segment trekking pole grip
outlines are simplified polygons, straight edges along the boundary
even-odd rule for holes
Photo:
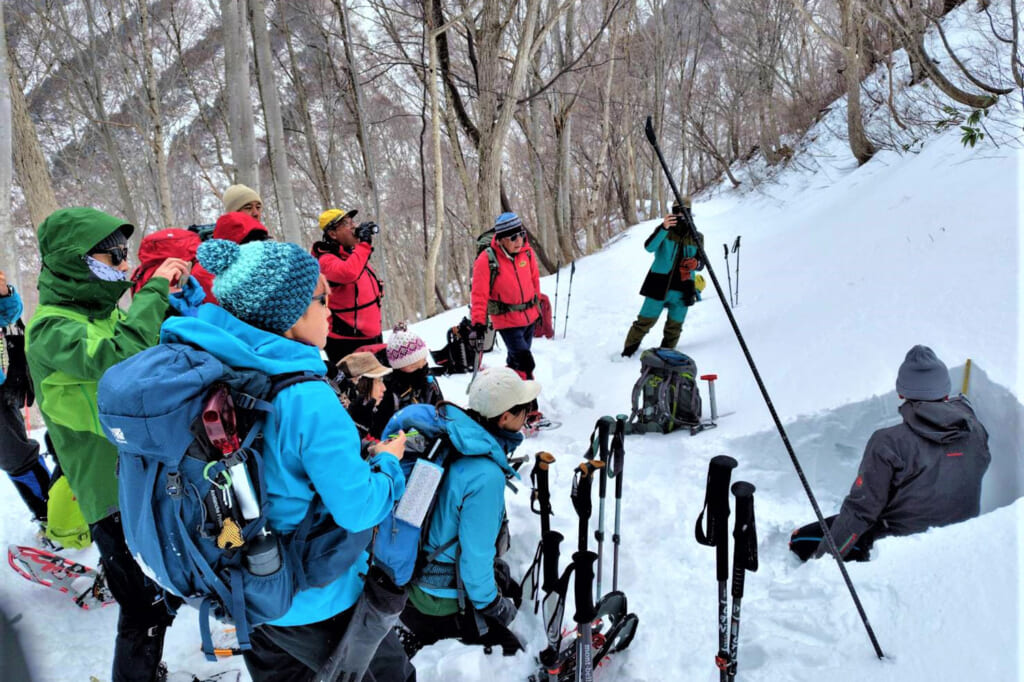
[[[754,513],[754,499],[755,485],[745,481],[738,481],[732,485],[732,492],[736,499],[736,517],[734,531],[734,558],[732,590],[733,599],[742,598],[744,589],[745,575],[746,571],[756,572],[758,567],[757,550],[757,543]]]
[[[573,554],[573,561],[575,568],[575,595],[576,611],[574,617],[575,622],[579,624],[591,623],[597,616],[593,595],[594,563],[597,558],[596,552],[588,551],[580,551]]]

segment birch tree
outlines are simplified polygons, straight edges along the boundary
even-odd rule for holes
[[[227,121],[235,174],[231,181],[259,190],[259,170],[255,139],[255,120],[250,97],[251,87],[247,42],[245,36],[246,13],[242,4],[246,0],[220,0],[224,50],[225,86],[228,115]]]
[[[254,48],[256,72],[267,132],[267,147],[281,230],[285,240],[300,244],[305,242],[298,220],[293,191],[279,97],[274,74],[274,62],[270,46],[265,9],[263,0],[248,0],[248,8]]]
[[[6,274],[8,283],[14,285],[20,290],[20,271],[16,246],[17,242],[11,218],[11,193],[13,176],[12,153],[12,121],[10,80],[8,76],[8,66],[6,34],[2,3],[0,3],[0,237],[3,241],[3,261],[0,267]]]

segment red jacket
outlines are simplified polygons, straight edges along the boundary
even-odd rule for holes
[[[382,286],[369,262],[373,247],[363,242],[357,244],[351,252],[345,251],[336,241],[324,240],[313,244],[312,253],[318,261],[321,271],[331,286],[329,304],[332,313],[330,337],[344,339],[368,339],[378,337],[382,330],[381,314]]]
[[[522,249],[512,258],[499,246],[497,238],[493,238],[489,248],[493,250],[498,264],[498,271],[491,288],[491,268],[486,249],[481,252],[474,262],[471,298],[471,319],[474,324],[485,324],[489,313],[494,329],[502,329],[527,326],[537,320],[540,314],[538,309],[540,289],[539,284],[539,271],[535,256],[528,242],[524,242]]]
[[[228,240],[240,244],[250,241],[268,239],[269,235],[267,228],[254,218],[247,214],[239,212],[233,212],[221,216],[216,223],[212,238]],[[218,303],[212,289],[214,275],[197,263],[191,273],[201,285],[206,294],[205,303]]]
[[[136,293],[150,279],[157,268],[168,258],[174,257],[189,261],[195,261],[197,248],[200,244],[200,237],[196,233],[186,229],[176,228],[169,228],[152,233],[144,237],[140,244],[138,254],[140,264],[133,272],[130,278],[133,282],[132,293]]]

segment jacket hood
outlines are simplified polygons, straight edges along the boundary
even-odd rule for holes
[[[969,419],[970,410],[959,401],[907,401],[898,409],[908,427],[916,434],[932,442],[945,444],[959,440],[972,431]]]
[[[198,234],[189,230],[178,228],[168,228],[153,233],[144,237],[139,246],[138,256],[140,264],[132,273],[130,278],[133,282],[132,291],[137,292],[148,281],[159,266],[168,258],[172,257],[194,262],[201,240]]]
[[[38,284],[41,304],[64,305],[102,314],[109,313],[116,305],[119,298],[131,285],[130,281],[108,282],[95,280],[83,258],[95,245],[120,228],[127,238],[134,232],[134,227],[121,219],[92,208],[77,207],[58,210],[46,218],[38,227],[37,234],[42,263]]]
[[[319,349],[252,326],[240,320],[216,305],[205,304],[199,307],[196,317],[177,317],[166,320],[161,328],[161,343],[184,343],[198,346],[233,368],[258,370],[271,375],[295,372],[311,372],[317,375],[325,375],[326,367],[320,355]]]
[[[248,214],[239,212],[223,214],[217,221],[213,233],[213,238],[227,240],[240,244],[254,232],[262,232],[265,239],[270,233],[263,224]]]
[[[440,415],[446,422],[446,429],[453,446],[465,457],[477,456],[490,457],[503,471],[507,477],[519,478],[518,473],[508,463],[508,454],[524,440],[523,435],[518,433],[496,436],[488,431],[460,408],[451,404],[446,404]]]

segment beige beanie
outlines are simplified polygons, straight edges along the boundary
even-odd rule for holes
[[[250,202],[257,201],[263,203],[259,194],[254,190],[243,184],[236,184],[227,188],[223,194],[224,213],[230,213],[238,211],[244,206]]]

